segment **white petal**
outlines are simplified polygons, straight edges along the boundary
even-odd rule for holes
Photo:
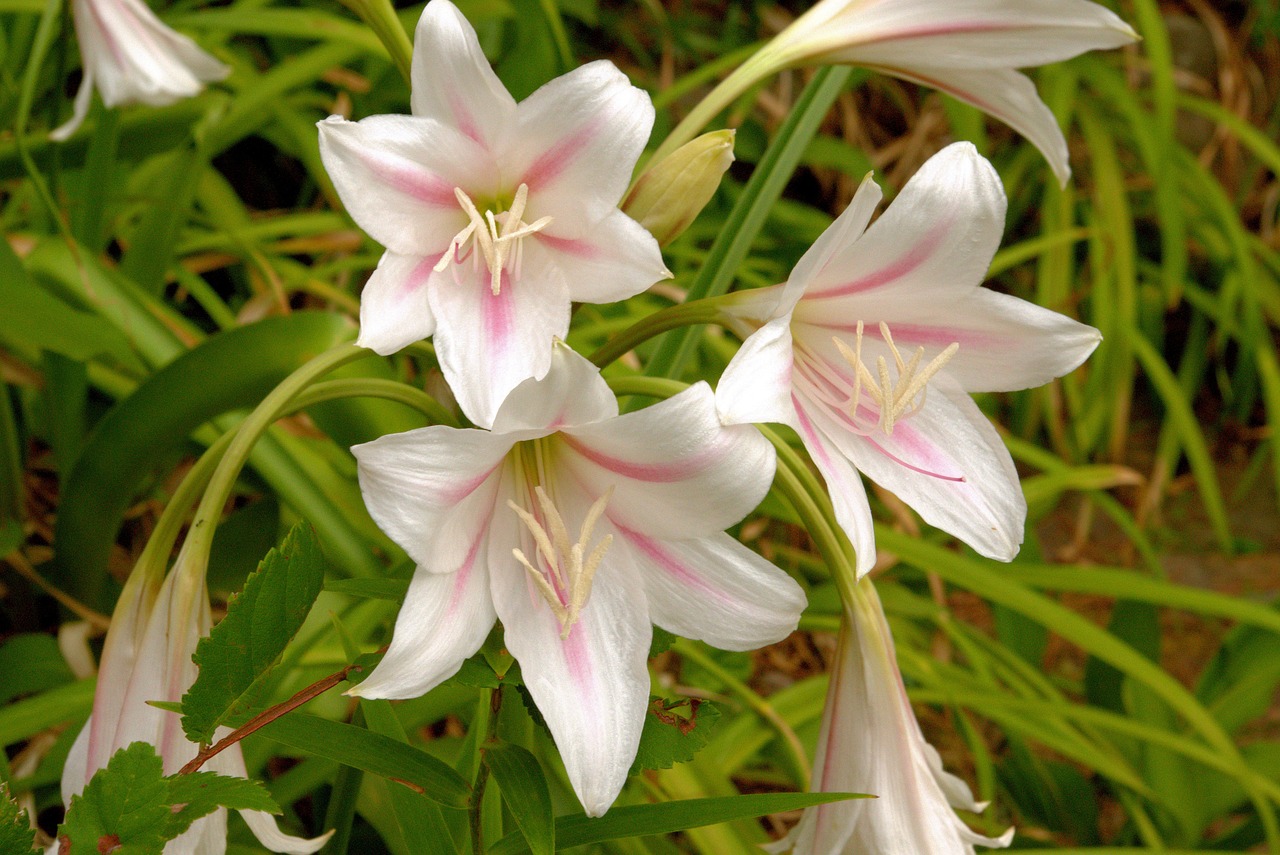
[[[915,308],[901,316],[886,319],[895,342],[904,354],[923,346],[926,362],[954,341],[961,346],[943,370],[969,392],[1017,390],[1039,386],[1078,367],[1096,347],[1102,336],[1093,328],[1019,298],[980,288],[958,301],[944,306]],[[869,327],[881,318],[867,318]]]
[[[240,815],[263,846],[273,852],[291,855],[309,855],[321,850],[335,831],[331,830],[314,838],[307,839],[285,834],[279,828],[277,819],[270,814],[258,811],[239,811]]]
[[[865,231],[872,216],[883,197],[881,189],[869,175],[864,178],[850,203],[835,221],[822,234],[802,257],[793,270],[788,282],[802,283],[801,291],[808,290],[811,284],[824,281],[827,276],[840,275],[841,270],[829,271],[833,263],[840,269],[847,261],[847,254]]]
[[[185,832],[165,844],[164,855],[224,855],[227,847],[227,812],[225,808],[217,808],[211,813],[194,821]]]
[[[857,320],[889,315],[898,306],[926,305],[957,298],[981,284],[1002,235],[1006,206],[1002,183],[988,162],[968,143],[954,143],[935,155],[913,176],[884,214],[856,240],[840,243],[820,270],[815,271],[794,315],[796,321],[823,326],[852,328]]]
[[[916,64],[910,69],[883,68],[888,73],[944,91],[1000,120],[1026,138],[1043,154],[1061,185],[1065,186],[1071,175],[1066,141],[1055,117],[1039,96],[1032,81],[1023,73],[1007,69],[961,69],[937,68]]]
[[[690,538],[716,533],[737,522],[759,503],[771,483],[776,463],[774,447],[751,426],[722,426],[715,408],[714,396],[706,383],[698,383],[665,401],[609,421],[566,430],[560,435],[561,463],[591,495],[599,496],[611,488],[615,489],[607,513],[620,526],[658,538]]]
[[[892,3],[861,3],[857,12],[836,17],[817,40],[829,44],[845,42],[850,46],[825,58],[865,65],[900,65],[905,57],[923,57],[934,67],[952,69],[1029,67],[1062,61],[1089,50],[1114,48],[1136,40],[1134,31],[1111,11],[1098,4],[1082,0],[949,0],[943,4],[933,0],[902,0]]]
[[[856,572],[860,578],[872,569],[877,559],[872,515],[861,476],[848,457],[826,434],[822,427],[828,423],[820,405],[813,403],[807,396],[797,395],[794,402],[797,430],[806,449],[826,482],[837,521],[854,547],[856,555]]]
[[[357,459],[359,480],[365,503],[376,523],[420,565],[435,573],[453,573],[463,566],[492,515],[499,478],[498,469],[511,447],[511,439],[483,431],[434,426],[386,436],[351,448]]]
[[[724,532],[688,540],[658,540],[620,527],[613,549],[626,549],[643,578],[652,622],[682,637],[701,640],[721,649],[749,650],[782,640],[794,630],[807,600],[801,588],[791,577]]]
[[[572,301],[598,304],[619,301],[640,293],[655,283],[671,276],[664,263],[656,239],[638,223],[615,207],[579,234],[566,234],[559,229],[560,223],[554,221],[547,229],[534,235],[526,248],[525,270],[532,276],[536,265],[552,265],[559,268],[568,283]]]
[[[74,101],[72,116],[63,124],[49,132],[50,139],[56,142],[64,141],[77,131],[86,117],[92,102],[93,87],[93,71],[91,66],[86,65]]]
[[[87,766],[89,737],[92,720],[92,716],[83,726],[73,743],[65,761],[61,781],[61,797],[64,805],[69,805],[72,797],[81,793],[92,775]]]
[[[515,387],[527,379],[544,377],[550,366],[553,340],[567,335],[570,301],[565,281],[559,275],[535,279],[531,276],[512,277],[504,271],[499,295],[491,293],[489,272],[481,263],[477,268],[465,264],[452,266],[429,283],[429,298],[437,323],[435,346],[442,370],[464,413],[478,426],[491,426],[500,404]]]
[[[582,66],[547,83],[519,104],[517,122],[510,130],[503,166],[513,185],[529,185],[529,220],[552,215],[560,232],[581,235],[587,226],[599,222],[617,206],[631,178],[632,171],[652,129],[655,113],[648,95],[633,85],[611,62],[601,60]]]
[[[561,638],[561,627],[510,551],[521,544],[528,555],[533,549],[521,536],[522,529],[513,513],[496,517],[490,540],[491,580],[495,608],[504,626],[506,647],[519,662],[524,682],[547,723],[563,759],[571,783],[588,816],[605,814],[623,785],[636,752],[649,697],[649,679],[646,660],[651,634],[644,591],[625,551],[609,550],[596,574],[589,599],[566,640]],[[570,513],[565,520],[575,532],[581,516]]]
[[[544,378],[525,380],[506,398],[495,417],[492,430],[496,433],[508,434],[529,431],[544,435],[564,428],[590,424],[618,416],[617,400],[595,365],[561,342],[556,342],[552,349],[550,366]]]
[[[416,572],[396,621],[392,642],[380,663],[364,681],[351,689],[349,694],[361,697],[402,699],[419,697],[456,673],[464,659],[474,654],[483,644],[495,621],[486,565],[485,538],[475,542],[470,559],[456,573],[440,574],[419,568]]]
[[[873,480],[895,493],[928,523],[954,535],[987,557],[1008,561],[1015,557],[1024,535],[1026,504],[1015,467],[998,434],[967,394],[945,376],[938,376],[931,382],[926,406],[912,417],[896,424],[891,437],[879,431],[865,437],[843,430],[842,414],[822,412],[814,422],[855,466]]]
[[[457,187],[472,195],[492,192],[494,168],[479,149],[457,131],[432,119],[413,116],[381,115],[350,122],[334,115],[318,123],[320,152],[327,171],[352,218],[375,239],[391,250],[407,255],[439,257],[468,220],[454,193]]]
[[[390,355],[413,343],[427,338],[434,332],[435,322],[427,297],[427,284],[438,256],[421,257],[401,254],[387,250],[361,292],[360,313],[360,333],[357,343],[382,355]]]
[[[491,152],[502,131],[513,122],[516,111],[516,103],[494,73],[480,48],[474,29],[449,0],[432,0],[425,8],[416,29],[412,66],[411,106],[414,115],[432,118],[448,125]]]
[[[748,337],[723,372],[716,390],[716,405],[725,424],[773,423],[794,424],[794,410],[791,402],[793,357],[790,318],[784,317],[768,323]]]

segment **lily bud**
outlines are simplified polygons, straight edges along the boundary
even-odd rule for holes
[[[707,204],[733,160],[734,129],[724,129],[703,134],[647,168],[634,183],[622,207],[623,211],[642,225],[665,247],[683,232]]]

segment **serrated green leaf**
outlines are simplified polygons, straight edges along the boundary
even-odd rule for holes
[[[166,839],[172,839],[187,830],[194,821],[210,814],[220,807],[236,810],[254,810],[277,814],[282,811],[262,785],[255,781],[243,778],[224,776],[209,772],[198,772],[191,774],[172,776],[166,779],[168,786],[168,803],[176,808],[169,818],[165,832]]]
[[[536,758],[527,750],[515,744],[490,745],[483,749],[485,763],[501,789],[503,798],[533,855],[551,855],[555,850],[555,831],[553,810],[548,785]]]
[[[466,808],[472,795],[470,785],[451,767],[426,752],[385,736],[354,726],[295,712],[273,721],[258,732],[284,745],[394,780],[420,792],[428,798],[449,807]]]
[[[666,834],[688,829],[780,812],[798,810],[812,806],[868,796],[848,793],[770,793],[687,800],[641,805],[614,807],[604,817],[592,818],[579,814],[558,817],[555,825],[557,845],[562,849],[629,837]],[[521,833],[515,832],[502,838],[489,851],[489,855],[521,855],[529,850]]]
[[[68,840],[70,855],[111,852],[121,855],[161,855],[165,841],[164,833],[171,813],[167,799],[167,785],[163,777],[162,762],[150,744],[137,742],[115,753],[106,766],[95,774],[81,794],[72,798],[65,820],[58,830],[58,840]]]
[[[631,775],[647,769],[668,769],[676,763],[689,761],[706,745],[720,716],[720,710],[713,704],[696,698],[671,704],[659,697],[652,697],[645,719],[637,753],[630,770]]]
[[[14,854],[31,851],[33,846],[34,834],[29,824],[26,814],[11,798],[6,784],[0,780],[0,853]]]
[[[183,728],[191,742],[210,743],[217,726],[240,723],[251,715],[261,694],[264,681],[299,628],[323,586],[325,562],[313,529],[304,522],[295,526],[277,549],[270,551],[246,582],[243,592],[228,603],[228,613],[198,645],[194,658],[201,672],[183,699]]]

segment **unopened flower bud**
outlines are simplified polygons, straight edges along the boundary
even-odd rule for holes
[[[683,232],[702,210],[714,193],[723,175],[734,160],[733,149],[735,131],[726,129],[706,133],[687,143],[659,161],[650,165],[635,182],[622,207],[625,212],[652,233],[660,245],[667,245]]]

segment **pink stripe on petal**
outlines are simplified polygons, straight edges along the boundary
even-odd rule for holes
[[[407,159],[402,157],[365,151],[358,154],[378,179],[392,188],[424,203],[438,207],[457,207],[457,202],[452,185]]]
[[[1009,32],[1029,28],[1018,24],[994,21],[968,21],[943,24],[924,25],[913,28],[896,29],[874,38],[861,40],[858,46],[908,39],[955,35],[959,34]]]
[[[595,682],[592,667],[592,658],[587,633],[581,621],[573,625],[567,638],[560,642],[570,677],[579,688],[588,692],[593,692]]]
[[[801,300],[829,299],[875,290],[910,274],[926,262],[938,247],[951,225],[948,221],[943,221],[935,226],[916,244],[896,260],[877,270],[857,279],[827,288],[807,292]]]
[[[396,293],[397,299],[403,300],[425,285],[434,271],[435,266],[444,253],[437,253],[426,257],[418,264],[414,268],[401,284]]]
[[[480,296],[484,330],[487,342],[494,347],[495,355],[504,355],[508,349],[513,327],[513,316],[514,310],[512,294],[512,283],[508,273],[504,270],[501,274],[500,293],[494,296],[488,288],[488,276],[484,276],[483,292]]]
[[[554,237],[543,232],[533,234],[534,239],[545,245],[550,249],[577,258],[588,260],[598,257],[599,253],[598,247],[585,240]]]
[[[615,522],[615,527],[625,538],[641,550],[644,555],[684,586],[690,589],[706,595],[720,602],[731,603],[733,599],[720,590],[707,583],[704,579],[690,571],[668,552],[663,549],[659,541],[623,527]]]
[[[476,123],[464,100],[458,97],[456,93],[452,93],[448,98],[449,107],[454,116],[458,130],[475,142],[484,145],[484,141]]]
[[[555,180],[574,158],[578,156],[597,134],[599,130],[599,122],[590,122],[559,141],[537,158],[526,171],[520,183],[527,184],[531,192]]]
[[[912,457],[920,461],[920,465],[914,464],[897,456],[878,443],[870,436],[866,437],[867,442],[882,455],[910,470],[926,476],[957,483],[966,483],[966,478],[962,475],[942,475],[942,470],[951,466],[954,462],[949,458],[938,454],[938,447],[906,423],[900,423],[894,427],[893,439]]]
[[[563,432],[559,435],[569,447],[591,462],[623,476],[636,480],[657,483],[670,483],[689,477],[707,466],[713,456],[713,451],[703,452],[691,458],[673,461],[669,463],[649,464],[631,462],[598,451],[579,441],[570,434]]]
[[[953,343],[958,343],[962,349],[1000,350],[1008,347],[1010,343],[1008,339],[994,334],[956,327],[920,324],[901,323],[889,321],[888,325],[895,344],[905,352],[918,346],[933,347],[941,350]],[[808,321],[813,326],[856,335],[856,322],[840,322]],[[864,338],[884,339],[876,323],[862,318],[864,326],[863,332]]]
[[[457,577],[444,617],[447,618],[453,615],[464,598],[470,576],[474,570],[476,558],[488,526],[481,528],[473,542],[462,564],[457,571]]]

